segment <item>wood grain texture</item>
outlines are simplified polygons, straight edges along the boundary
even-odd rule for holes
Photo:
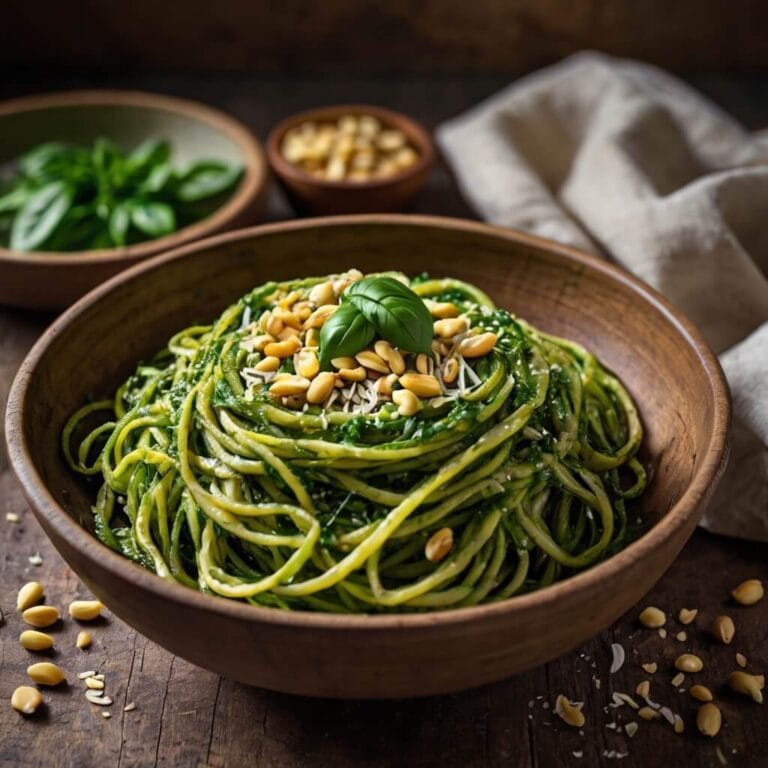
[[[450,73],[526,72],[588,47],[623,56],[637,57],[680,70],[767,68],[768,58],[763,32],[768,22],[768,6],[759,0],[675,0],[578,0],[400,0],[384,3],[373,0],[328,0],[322,3],[292,0],[276,3],[247,0],[186,0],[182,13],[176,4],[139,0],[89,4],[79,13],[67,4],[5,0],[0,31],[0,62],[8,66],[45,72],[53,66],[73,71],[96,67],[106,72],[134,71],[258,72],[263,73],[310,72],[318,74],[443,72]]]
[[[690,631],[690,648],[706,653],[707,669],[700,679],[713,685],[727,708],[724,732],[713,743],[694,732],[694,710],[686,694],[672,695],[668,688],[669,668],[661,667],[653,688],[658,700],[681,704],[687,734],[676,738],[662,723],[644,724],[632,740],[605,727],[611,690],[631,691],[644,675],[635,662],[675,653],[678,644],[639,629],[634,610],[580,648],[547,665],[478,690],[420,701],[371,703],[309,700],[261,691],[224,680],[171,657],[112,616],[98,631],[92,657],[60,642],[59,662],[68,670],[86,669],[84,659],[105,659],[111,689],[129,693],[138,710],[104,720],[86,704],[76,687],[64,697],[50,693],[46,718],[24,721],[6,705],[12,689],[23,681],[27,658],[18,645],[19,622],[13,611],[16,588],[30,576],[45,581],[51,601],[64,605],[66,594],[85,591],[54,551],[32,516],[7,465],[4,440],[0,439],[0,604],[7,618],[0,626],[0,767],[138,766],[227,767],[245,764],[278,768],[300,766],[439,766],[445,768],[472,766],[556,768],[600,764],[646,768],[650,765],[721,766],[714,749],[720,746],[730,765],[763,768],[768,754],[768,710],[732,695],[718,685],[732,669],[736,645],[747,654],[755,670],[768,670],[768,602],[736,611],[727,600],[728,589],[748,576],[768,579],[768,547],[696,533],[645,601],[667,608],[697,607],[707,615],[734,610],[738,636],[731,648],[713,646],[704,629]],[[305,81],[179,78],[121,79],[121,84],[206,99],[232,111],[263,135],[278,118],[314,104],[363,99],[405,110],[431,125],[490,94],[504,83],[504,78]],[[4,405],[11,379],[28,348],[46,327],[49,317],[0,309],[0,408]],[[768,122],[768,81],[715,76],[696,81],[724,106],[755,127]],[[458,215],[469,213],[443,167],[436,169],[413,205],[417,211]],[[562,692],[587,701],[588,720],[583,738],[542,707]],[[21,72],[0,86],[4,96],[40,88],[101,85],[101,80],[38,80]],[[612,641],[623,643],[630,658],[618,675],[607,676]],[[291,211],[276,194],[270,201],[270,216],[283,218]],[[604,750],[630,751],[620,763],[601,758]],[[32,569],[26,556],[39,550],[44,564]],[[21,515],[21,525],[5,522],[7,511]],[[591,679],[596,672],[602,683],[598,691]],[[573,750],[585,752],[582,759],[573,758]]]

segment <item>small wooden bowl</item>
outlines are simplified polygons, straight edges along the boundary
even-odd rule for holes
[[[240,164],[244,169],[243,179],[230,198],[213,214],[168,236],[121,248],[65,253],[43,252],[24,253],[0,247],[0,304],[37,309],[62,309],[96,285],[140,260],[203,237],[254,222],[264,206],[269,174],[260,144],[248,129],[234,118],[203,104],[160,95],[126,91],[76,91],[19,98],[0,104],[0,165],[13,160],[25,151],[41,143],[54,140],[89,145],[99,136],[106,136],[122,146],[130,148],[149,138],[169,139],[172,143],[174,161],[183,165],[201,159],[219,159]]]
[[[420,124],[403,114],[379,107],[359,104],[329,106],[300,113],[285,119],[272,130],[266,142],[266,150],[270,165],[299,213],[340,214],[388,212],[401,210],[423,185],[435,161],[435,149],[429,134]],[[370,115],[377,118],[384,127],[397,129],[404,133],[419,156],[415,163],[394,176],[362,182],[329,181],[313,177],[284,158],[280,149],[283,138],[288,131],[307,121],[334,122],[342,115]]]
[[[725,467],[730,409],[727,389],[719,363],[689,323],[656,292],[615,266],[561,245],[516,232],[452,219],[379,215],[280,223],[227,234],[182,248],[135,267],[91,292],[54,322],[24,361],[10,392],[6,426],[10,460],[36,516],[60,553],[89,587],[117,615],[163,647],[203,667],[250,684],[304,695],[379,698],[436,694],[491,682],[554,658],[602,630],[637,603],[667,569],[692,532]],[[626,384],[638,404],[646,432],[643,458],[650,466],[650,482],[641,502],[651,524],[647,533],[614,556],[588,570],[539,591],[492,604],[423,614],[338,615],[264,608],[207,595],[160,578],[107,548],[92,535],[92,490],[68,470],[60,452],[60,432],[66,420],[88,397],[106,395],[177,330],[191,323],[208,322],[232,301],[262,282],[346,269],[355,266],[365,271],[389,269],[454,276],[476,283],[498,302],[543,329],[589,346]]]

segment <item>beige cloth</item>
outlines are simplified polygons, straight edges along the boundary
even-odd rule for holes
[[[734,395],[734,428],[732,459],[723,482],[701,524],[718,533],[768,541],[768,140],[751,133],[683,83],[648,65],[585,52],[519,81],[472,110],[440,126],[436,137],[465,195],[481,216],[494,224],[518,228],[611,258],[661,291],[695,323],[720,358]]]

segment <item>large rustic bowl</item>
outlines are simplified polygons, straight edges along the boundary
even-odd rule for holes
[[[44,142],[59,141],[91,145],[96,137],[105,136],[124,148],[132,148],[148,138],[167,139],[172,142],[174,163],[182,167],[199,159],[217,159],[239,164],[244,170],[242,181],[226,202],[209,216],[165,237],[120,248],[75,252],[20,252],[0,247],[0,304],[39,309],[62,309],[101,282],[140,260],[219,232],[254,223],[264,203],[268,181],[266,161],[259,142],[243,124],[220,111],[199,103],[155,94],[126,91],[77,91],[26,97],[0,103],[0,166],[15,159],[22,153]]]
[[[719,364],[691,325],[652,289],[613,266],[569,248],[517,232],[449,219],[378,215],[282,223],[227,234],[176,250],[137,266],[91,292],[57,320],[34,347],[20,369],[10,395],[6,424],[11,461],[35,514],[58,550],[91,590],[125,621],[169,650],[201,666],[244,682],[286,692],[337,697],[401,697],[446,692],[493,681],[560,655],[606,627],[641,598],[669,566],[693,530],[725,467],[730,400]],[[90,492],[64,465],[58,440],[66,418],[91,395],[110,394],[141,358],[147,358],[180,327],[211,319],[234,299],[263,281],[324,273],[356,266],[366,271],[388,269],[456,276],[477,283],[501,304],[546,330],[587,344],[626,382],[640,409],[646,430],[644,456],[651,468],[650,483],[641,503],[651,522],[648,532],[620,553],[582,573],[540,591],[495,604],[421,614],[376,616],[338,615],[261,608],[208,595],[165,581],[109,550],[90,533]]]

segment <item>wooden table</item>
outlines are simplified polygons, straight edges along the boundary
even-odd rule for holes
[[[751,672],[768,672],[768,599],[753,608],[735,607],[728,599],[729,590],[743,579],[756,576],[768,582],[768,547],[697,533],[644,603],[658,605],[669,614],[666,640],[638,625],[635,610],[582,647],[542,667],[503,682],[454,695],[412,701],[378,702],[310,700],[251,688],[215,676],[165,652],[111,615],[94,628],[95,645],[86,653],[73,648],[77,627],[69,620],[57,631],[55,659],[69,674],[69,685],[45,692],[47,707],[32,718],[23,719],[6,704],[0,705],[0,766],[200,766],[547,766],[581,765],[670,766],[768,765],[768,709],[724,689],[723,680],[736,667],[735,652],[745,653]],[[356,100],[382,104],[407,111],[431,125],[473,104],[503,84],[503,78],[321,81],[152,77],[108,84],[158,90],[198,98],[222,106],[240,117],[262,136],[279,117],[315,104]],[[85,589],[49,544],[26,505],[8,467],[3,438],[0,450],[0,603],[6,619],[0,625],[0,701],[7,703],[14,688],[23,683],[30,656],[17,642],[22,627],[15,609],[16,590],[30,578],[43,582],[50,602],[63,608]],[[702,656],[706,667],[695,679],[712,687],[724,714],[723,731],[712,741],[696,733],[694,700],[671,685],[673,659],[686,649]],[[52,318],[0,308],[0,402],[4,405],[12,378],[25,353]],[[768,122],[768,79],[708,77],[695,82],[751,126]],[[687,730],[679,737],[665,721],[644,722],[629,707],[611,708],[613,691],[633,694],[637,684],[647,677],[639,663],[657,661],[650,697],[682,715]],[[421,212],[471,216],[445,169],[438,169],[414,207]],[[114,700],[109,720],[85,701],[76,672],[95,668],[105,673],[108,693]],[[583,732],[567,727],[551,710],[559,692],[583,703],[587,722]],[[738,632],[732,646],[716,645],[707,631],[714,616],[726,612],[734,618]],[[97,80],[44,83],[20,79],[0,87],[0,97],[46,88],[105,84]],[[269,219],[291,215],[284,201],[276,192],[270,201]],[[700,609],[694,624],[683,628],[674,618],[681,607]],[[611,676],[612,642],[626,650],[626,664]],[[631,720],[641,725],[632,739],[622,728]],[[42,563],[34,566],[28,558],[39,553]],[[137,709],[124,713],[123,706],[132,701]],[[683,629],[688,640],[674,638]]]

